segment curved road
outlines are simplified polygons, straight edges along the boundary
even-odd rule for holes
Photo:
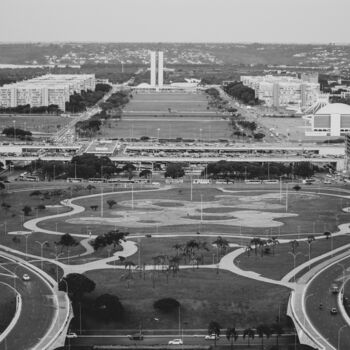
[[[330,288],[333,282],[337,281],[340,286],[343,275],[343,269],[340,265],[336,264],[326,269],[317,276],[310,284],[306,292],[306,309],[309,319],[320,334],[329,341],[329,343],[333,345],[335,349],[341,350],[348,350],[350,347],[350,327],[345,327],[340,334],[340,347],[338,348],[338,334],[340,327],[346,324],[345,320],[340,313],[337,302],[337,294],[330,293]],[[341,262],[345,268],[350,265],[350,258],[349,258]],[[338,315],[331,315],[330,310],[332,307],[336,307],[338,311]],[[323,305],[323,310],[318,309],[321,302]]]
[[[45,336],[49,329],[55,316],[57,306],[51,290],[44,281],[29,269],[10,260],[0,254],[0,280],[13,286],[22,297],[22,309],[18,320],[15,325],[6,338],[0,345],[0,350],[18,350],[35,349],[36,344]],[[31,281],[23,281],[22,277],[24,273],[30,274]],[[8,276],[11,272],[12,276]]]

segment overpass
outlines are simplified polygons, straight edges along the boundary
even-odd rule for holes
[[[193,156],[142,156],[120,155],[108,157],[115,163],[132,163],[136,164],[147,163],[178,163],[201,164],[215,163],[219,161],[240,162],[263,163],[298,163],[305,162],[322,165],[323,164],[335,164],[338,171],[345,169],[345,162],[344,158],[325,157],[313,158],[315,157],[292,156],[268,156],[260,157],[245,155],[247,156],[217,156],[211,157],[201,156],[197,157]],[[36,160],[51,161],[70,162],[73,157],[71,156],[42,156],[5,156],[0,158],[0,163],[6,164],[9,162],[23,162],[28,163]]]

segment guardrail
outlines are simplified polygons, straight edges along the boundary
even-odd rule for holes
[[[15,288],[14,288],[8,284],[3,282],[0,282],[2,284],[7,286],[11,289],[16,293],[16,310],[14,316],[11,321],[9,325],[6,328],[0,335],[0,343],[4,340],[13,328],[17,322],[21,312],[22,308],[22,299],[20,295]]]
[[[350,318],[348,314],[345,309],[343,302],[344,295],[344,291],[346,283],[350,280],[350,278],[347,278],[342,284],[340,290],[338,294],[337,301],[339,310],[341,314],[348,326],[350,326]]]

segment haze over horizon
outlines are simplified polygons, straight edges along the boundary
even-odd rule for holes
[[[118,0],[102,0],[98,1],[86,0],[3,0],[0,16],[0,42],[133,42],[226,43],[292,43],[297,44],[318,43],[349,43],[347,23],[347,15],[350,11],[350,2],[346,0],[337,0],[336,5],[327,0],[283,0],[283,7],[280,0],[218,0],[214,2],[210,0],[129,0],[125,2]]]

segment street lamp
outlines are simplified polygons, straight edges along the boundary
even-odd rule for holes
[[[28,244],[27,244],[29,236],[32,234],[30,233],[29,233],[24,236],[26,241],[25,252],[26,250],[26,260],[28,260]]]
[[[14,289],[16,289],[16,279],[17,277],[16,272],[17,268],[21,266],[19,263],[14,269],[13,273],[14,281]]]
[[[40,245],[41,253],[41,268],[43,271],[43,249],[44,245],[48,243],[48,241],[41,242],[37,241],[34,242]]]
[[[301,252],[295,253],[291,252],[287,252],[293,256],[294,264],[294,270],[296,266],[296,258],[300,253],[301,255]],[[295,273],[294,275],[294,284],[295,282]]]
[[[13,126],[14,130],[13,128],[14,132],[14,141],[16,141],[16,120],[13,120],[14,128]]]
[[[159,142],[159,138],[160,128],[157,128],[157,139]]]
[[[340,350],[340,338],[342,329],[348,326],[346,323],[344,326],[343,324],[343,326],[339,328],[338,333],[338,339],[337,350]]]
[[[199,129],[200,133],[199,142],[201,142],[202,136],[202,129],[201,128]]]
[[[58,253],[57,252],[57,247],[55,246],[56,251],[55,253],[51,253],[54,257],[55,255],[55,261],[57,262],[59,257],[64,254],[62,253],[64,252]],[[56,263],[56,281],[58,285],[58,266]]]

